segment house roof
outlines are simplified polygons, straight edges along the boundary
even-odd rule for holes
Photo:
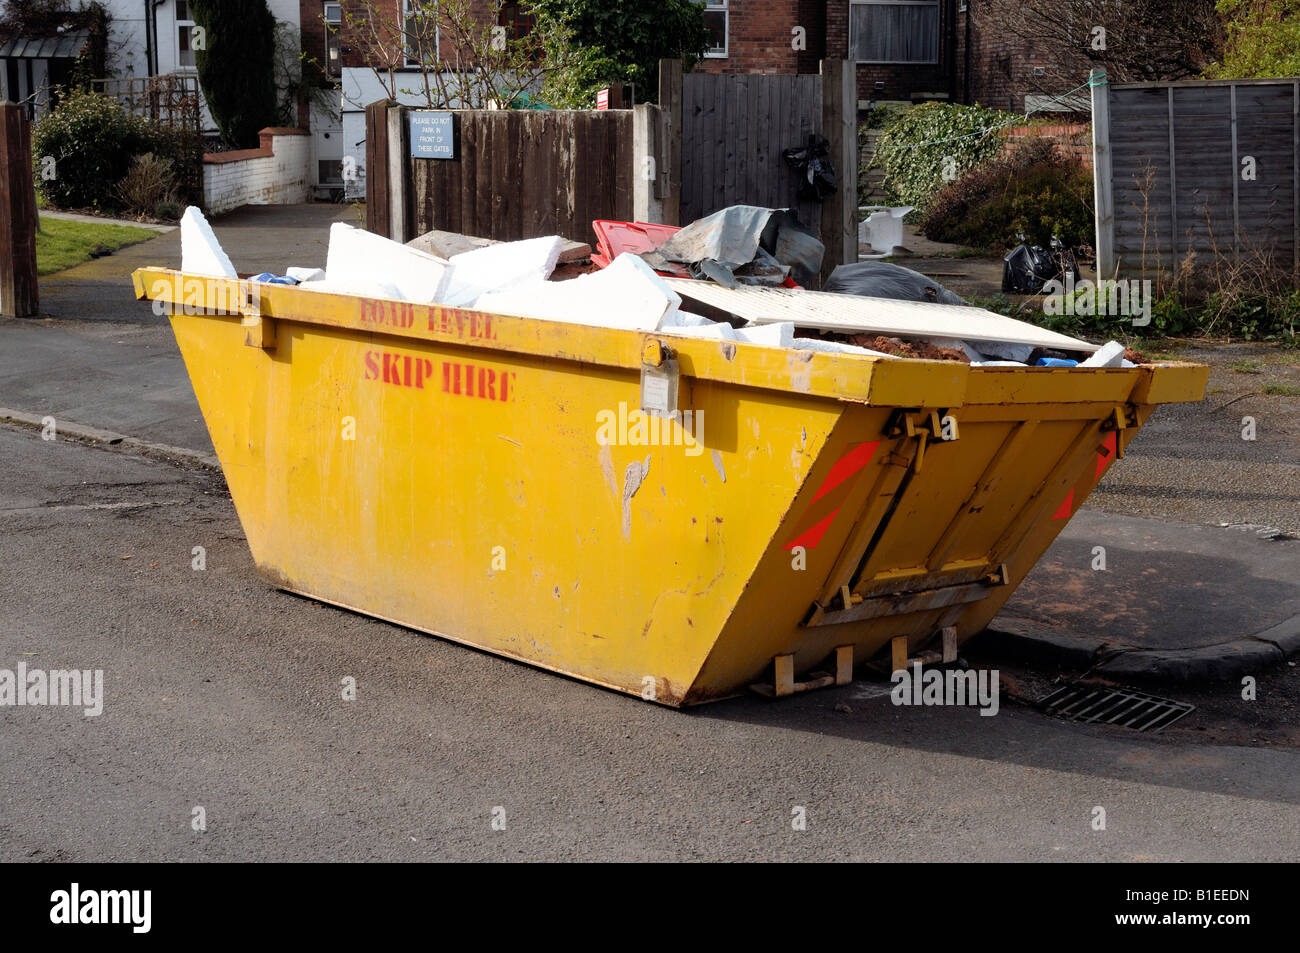
[[[69,59],[77,57],[90,39],[90,29],[71,29],[59,34],[39,37],[12,37],[0,44],[0,58],[49,59]]]

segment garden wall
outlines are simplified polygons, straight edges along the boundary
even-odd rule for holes
[[[260,130],[260,148],[204,155],[204,204],[209,214],[219,214],[247,204],[266,205],[284,205],[310,201],[312,189],[311,161],[311,138],[306,131],[295,128],[273,127]]]

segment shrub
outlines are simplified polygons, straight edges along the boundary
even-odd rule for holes
[[[113,99],[101,94],[74,89],[67,92],[53,111],[36,124],[33,133],[33,159],[36,164],[38,186],[49,203],[57,207],[115,209],[114,187],[125,173],[141,137],[140,124]],[[42,160],[47,156],[54,158],[54,176],[47,179],[41,176]]]
[[[934,195],[920,228],[928,239],[1000,251],[1015,245],[1020,232],[1031,242],[1046,247],[1054,234],[1070,247],[1090,244],[1094,229],[1092,173],[1078,157],[1061,155],[1050,140],[1030,137],[943,187]]]
[[[168,160],[161,159],[150,153],[133,157],[127,172],[115,188],[116,196],[125,208],[138,215],[153,215],[157,207],[164,202],[175,202],[176,177]]]
[[[203,199],[203,142],[193,131],[178,127],[172,127],[160,122],[145,122],[140,124],[137,152],[150,152],[160,159],[168,162],[176,178],[175,199],[186,204],[201,204]]]
[[[33,156],[38,187],[49,205],[58,208],[89,208],[108,213],[122,207],[124,200],[118,188],[136,156],[150,153],[159,161],[169,164],[173,177],[173,200],[191,203],[202,202],[202,142],[192,132],[132,116],[114,98],[98,93],[74,89],[64,92],[55,109],[35,125],[33,133]],[[41,174],[44,156],[55,159],[54,177],[46,180]],[[156,201],[138,207],[126,202],[137,214],[151,214]]]
[[[1003,140],[997,132],[986,132],[991,128],[1006,125],[1018,118],[1012,114],[982,107],[939,103],[926,103],[902,112],[887,125],[878,142],[870,165],[885,170],[884,187],[892,202],[926,208],[934,194],[948,182],[999,152]]]
[[[277,104],[274,74],[276,20],[267,7],[266,0],[190,0],[196,22],[206,31],[205,47],[196,51],[197,72],[212,116],[226,142],[237,148],[257,145],[259,130],[276,124]]]

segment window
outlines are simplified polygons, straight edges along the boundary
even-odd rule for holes
[[[704,16],[705,25],[709,32],[710,38],[710,45],[704,56],[711,58],[726,58],[728,54],[729,24],[728,0],[706,0]]]
[[[340,35],[342,22],[341,3],[324,3],[322,17],[325,27],[325,72],[328,77],[341,77]]]
[[[343,161],[339,158],[329,160],[318,160],[318,181],[321,186],[338,185],[343,184]]]
[[[934,64],[938,62],[939,16],[939,0],[851,0],[850,48],[858,63]]]
[[[404,22],[403,29],[405,56],[405,65],[409,67],[417,67],[427,62],[436,63],[439,58],[439,27],[437,17],[437,0],[404,0],[403,9]]]
[[[187,0],[176,0],[177,66],[191,68],[195,66],[195,54],[191,44],[191,37],[195,24]]]
[[[504,27],[507,43],[522,39],[531,33],[535,24],[534,16],[530,13],[525,11],[522,4],[516,0],[508,0],[502,3],[498,18],[498,25]]]

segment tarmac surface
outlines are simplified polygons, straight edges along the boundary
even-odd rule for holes
[[[275,590],[256,573],[220,477],[107,448],[0,427],[0,537],[8,582],[0,591],[0,667],[103,669],[106,693],[100,716],[65,707],[0,707],[0,861],[171,860],[936,860],[1289,861],[1300,852],[1300,778],[1293,751],[1236,743],[1200,743],[1051,719],[1005,696],[995,717],[970,708],[894,706],[884,682],[865,681],[774,703],[751,695],[684,712],[659,707]],[[1106,830],[1093,830],[1094,807],[1106,811]],[[342,699],[345,678],[356,679],[355,701]],[[205,569],[193,569],[195,546],[205,547]],[[1233,690],[1222,701],[1246,709]],[[199,807],[207,830],[192,826]]]

